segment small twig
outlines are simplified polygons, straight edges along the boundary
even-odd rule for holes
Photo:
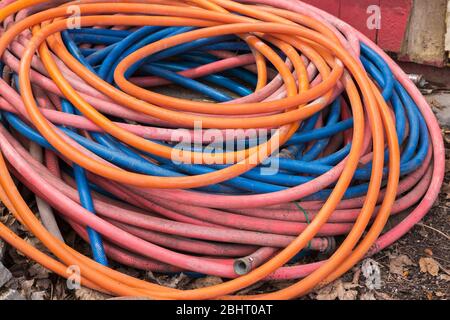
[[[437,260],[442,261],[448,264],[449,262],[450,264],[450,261],[436,256],[433,256],[433,258]]]
[[[450,236],[441,231],[430,226],[426,225],[422,223],[418,223],[419,226],[425,227],[434,231],[440,234],[449,240],[450,240]]]

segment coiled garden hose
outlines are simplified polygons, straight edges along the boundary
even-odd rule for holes
[[[444,175],[444,149],[440,129],[428,104],[408,77],[383,51],[357,31],[331,15],[297,0],[252,0],[126,1],[90,0],[79,1],[5,0],[0,4],[2,72],[0,106],[2,118],[0,126],[0,199],[21,223],[41,241],[54,257],[41,252],[0,223],[0,236],[24,254],[63,277],[69,277],[68,267],[79,266],[82,285],[117,296],[144,296],[155,299],[289,299],[298,297],[341,276],[366,256],[373,255],[399,239],[427,214],[439,194]],[[105,265],[110,260],[139,269],[165,273],[188,272],[196,276],[213,275],[228,279],[222,284],[185,291],[165,287],[128,276]],[[232,295],[263,279],[298,279],[285,289],[258,295]],[[94,261],[65,244],[57,225],[66,221],[80,237],[91,244]],[[36,194],[42,224],[22,198],[12,176]],[[407,210],[411,213],[394,227],[382,233],[390,216]],[[302,265],[301,255],[324,252],[329,258]],[[191,98],[174,97],[161,93],[171,88],[178,92],[179,88],[197,93]],[[79,15],[72,16],[74,5]]]

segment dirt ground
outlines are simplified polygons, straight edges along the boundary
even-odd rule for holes
[[[431,300],[438,299],[443,300],[450,299],[450,127],[443,128],[443,134],[446,141],[446,178],[438,201],[424,220],[393,246],[358,265],[341,279],[308,295],[305,299],[336,299],[345,300],[367,299],[375,300],[400,299],[404,300],[427,299]],[[47,271],[35,263],[30,261],[7,245],[2,263],[12,274],[13,278],[0,289],[0,296],[6,290],[17,293],[16,297],[36,300],[45,299],[106,299],[110,297],[86,289],[68,290],[65,280]],[[132,275],[168,286],[186,289],[195,288],[222,282],[220,278],[210,277],[199,279],[192,279],[184,275],[170,277],[121,268],[120,270]],[[42,249],[35,239],[19,226],[19,225],[0,203],[0,220],[10,226],[21,236]],[[266,292],[286,286],[291,282],[274,283],[267,282],[258,284],[241,293],[257,293]],[[68,235],[66,241],[81,251],[89,252],[87,246],[79,240],[72,231],[66,229],[63,233]],[[25,198],[30,201],[31,206],[35,205],[30,194],[24,191]],[[442,106],[437,108],[437,112],[442,112]],[[450,112],[450,104],[448,108],[446,112]]]

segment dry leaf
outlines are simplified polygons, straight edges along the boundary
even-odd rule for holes
[[[207,276],[207,277],[196,279],[193,284],[193,287],[196,288],[202,288],[217,285],[223,283],[223,281],[220,277],[212,276]]]
[[[106,295],[96,291],[86,288],[82,287],[82,288],[76,290],[75,293],[76,298],[80,300],[104,300],[110,298],[110,297]]]
[[[33,279],[29,279],[31,280],[24,280],[20,281],[21,289],[22,289],[21,291],[22,295],[26,297],[30,297],[32,293],[32,288],[34,284],[35,280]]]
[[[39,264],[33,264],[28,270],[28,271],[30,275],[33,279],[47,279],[49,276],[50,272],[41,265]]]
[[[66,299],[68,295],[67,284],[66,279],[62,278],[58,278],[53,290],[52,289],[52,294],[51,299],[54,300],[64,300]]]
[[[425,257],[427,258],[420,258],[419,262],[420,270],[423,273],[428,273],[433,276],[437,276],[439,272],[440,267],[438,262],[434,259],[430,257]]]
[[[386,293],[380,292],[375,292],[376,295],[379,300],[395,300],[395,299]]]
[[[445,280],[443,281],[449,282],[450,280],[450,276],[446,274],[441,274],[439,277],[440,280]]]
[[[404,255],[395,256],[391,255],[389,265],[389,269],[391,273],[403,276],[405,275],[406,267],[409,266],[415,265],[408,256]]]
[[[45,291],[38,291],[36,292],[32,292],[30,296],[30,299],[33,300],[45,300],[46,295],[47,295]]]
[[[156,279],[157,283],[164,286],[172,288],[183,288],[185,284],[189,282],[190,278],[185,274],[181,273],[173,276],[161,275],[163,276],[157,276]]]
[[[35,285],[38,289],[43,290],[47,290],[51,288],[52,284],[52,282],[48,278],[46,279],[40,279],[36,280],[36,284]]]
[[[377,300],[374,293],[372,292],[365,292],[367,293],[363,293],[360,297],[360,300]]]
[[[354,272],[353,276],[352,283],[357,284],[359,283],[359,281],[361,273],[362,272],[360,268],[357,268]]]
[[[333,300],[337,299],[342,300],[356,300],[358,292],[352,289],[360,286],[352,283],[344,283],[340,278],[325,287],[318,290],[316,298],[318,300]]]
[[[426,292],[426,296],[428,300],[433,300],[433,293],[431,292]]]
[[[335,300],[338,296],[336,285],[340,280],[336,280],[336,281],[318,290],[317,293],[316,299],[319,300]]]
[[[340,293],[338,297],[340,301],[341,300],[356,300],[358,292],[355,290],[345,290]]]

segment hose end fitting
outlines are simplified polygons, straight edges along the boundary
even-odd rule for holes
[[[236,259],[233,264],[234,271],[236,274],[241,276],[246,274],[250,272],[253,268],[253,259],[250,257],[243,257],[245,258]]]

